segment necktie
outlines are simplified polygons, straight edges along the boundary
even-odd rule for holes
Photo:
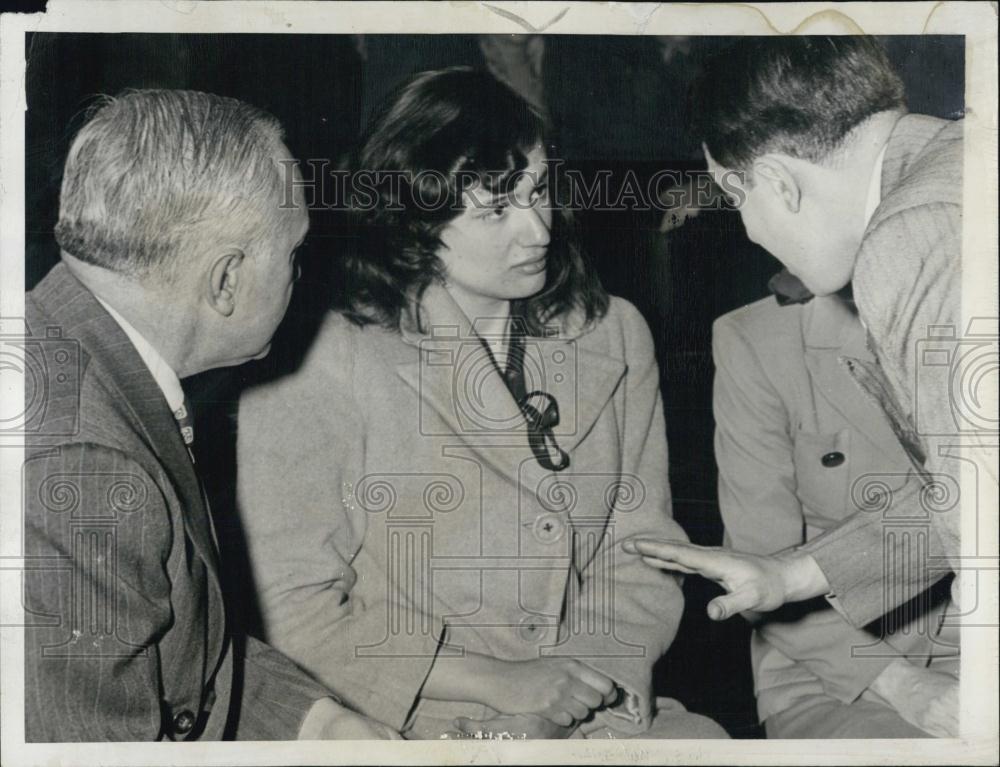
[[[185,397],[181,407],[173,412],[174,417],[177,422],[181,435],[191,457],[192,462],[194,462],[193,446],[194,440],[194,420],[188,399]]]
[[[189,401],[185,395],[183,403],[173,414],[186,447],[192,464],[196,463],[195,456],[193,452],[194,436],[194,421],[193,412]],[[204,484],[199,474],[198,468],[194,466],[194,472],[197,479],[200,492],[208,520],[208,526],[217,551],[219,549],[217,537],[212,518],[210,500]]]
[[[813,295],[797,277],[790,273],[786,268],[769,279],[768,287],[774,295],[779,305],[784,306],[792,304],[805,303],[812,299]]]

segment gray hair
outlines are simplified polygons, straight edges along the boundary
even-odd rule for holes
[[[276,118],[237,99],[188,90],[129,90],[114,98],[105,97],[90,111],[89,118],[74,139],[66,160],[55,236],[61,249],[80,260],[135,277],[174,277],[181,258],[223,237],[237,244],[252,242],[254,237],[277,231],[281,189],[279,168],[274,160],[284,135]]]

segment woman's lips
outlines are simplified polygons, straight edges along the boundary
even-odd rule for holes
[[[513,269],[528,275],[535,275],[545,270],[546,266],[546,256],[542,256],[540,257],[523,262],[513,267]]]

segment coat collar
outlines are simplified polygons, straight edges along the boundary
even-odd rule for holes
[[[866,346],[864,329],[850,303],[836,294],[827,296],[815,297],[803,307],[803,332],[804,342],[807,349],[826,349],[839,350],[846,347],[850,347],[850,353],[868,354]]]
[[[920,123],[914,121],[910,115],[904,115],[895,124],[888,140],[883,161],[880,194],[881,199],[885,199],[891,190],[897,186],[904,175],[910,158],[918,152],[910,138],[915,134],[919,135]],[[921,149],[925,142],[920,142]]]
[[[88,289],[63,264],[56,265],[30,295],[61,329],[63,338],[77,339],[90,359],[90,371],[104,384],[114,389],[119,396],[116,403],[124,416],[158,459],[159,465],[172,481],[182,503],[184,525],[195,547],[213,577],[218,578],[215,546],[211,524],[198,479],[174,417],[161,389],[123,330]]]
[[[418,360],[400,364],[396,371],[445,424],[448,436],[456,436],[470,449],[504,475],[518,480],[520,487],[536,487],[548,473],[538,465],[528,445],[526,420],[475,332],[475,328],[444,287],[434,283],[426,289],[420,303],[423,330],[418,330],[411,314],[400,327],[403,340],[418,349]],[[543,390],[554,397],[561,411],[559,424],[553,431],[557,444],[572,456],[569,471],[573,472],[572,453],[595,423],[625,374],[625,362],[589,348],[575,315],[551,326],[551,334],[543,338],[528,335],[525,346],[525,373],[527,390]],[[421,428],[434,428],[427,423],[421,410]]]
[[[843,364],[844,359],[859,360],[868,365],[875,365],[875,358],[868,345],[865,329],[847,302],[837,295],[814,297],[803,309],[802,325],[806,364],[817,390],[851,424],[865,434],[874,444],[884,447],[886,451],[898,450],[898,441],[890,426],[866,395],[849,376]]]
[[[906,114],[897,121],[889,138],[883,162],[881,181],[881,200],[885,201],[893,190],[902,183],[910,169],[910,165],[925,149],[938,134],[954,122],[924,115]],[[872,219],[880,218],[886,213],[880,205]]]

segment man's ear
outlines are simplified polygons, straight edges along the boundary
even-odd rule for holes
[[[244,251],[233,248],[225,251],[212,262],[208,277],[207,294],[207,299],[210,306],[223,316],[230,316],[236,308],[237,293],[245,257]]]
[[[795,213],[799,212],[801,197],[801,187],[788,165],[775,155],[766,155],[754,161],[753,166],[754,179],[759,183],[766,184],[790,213]]]

